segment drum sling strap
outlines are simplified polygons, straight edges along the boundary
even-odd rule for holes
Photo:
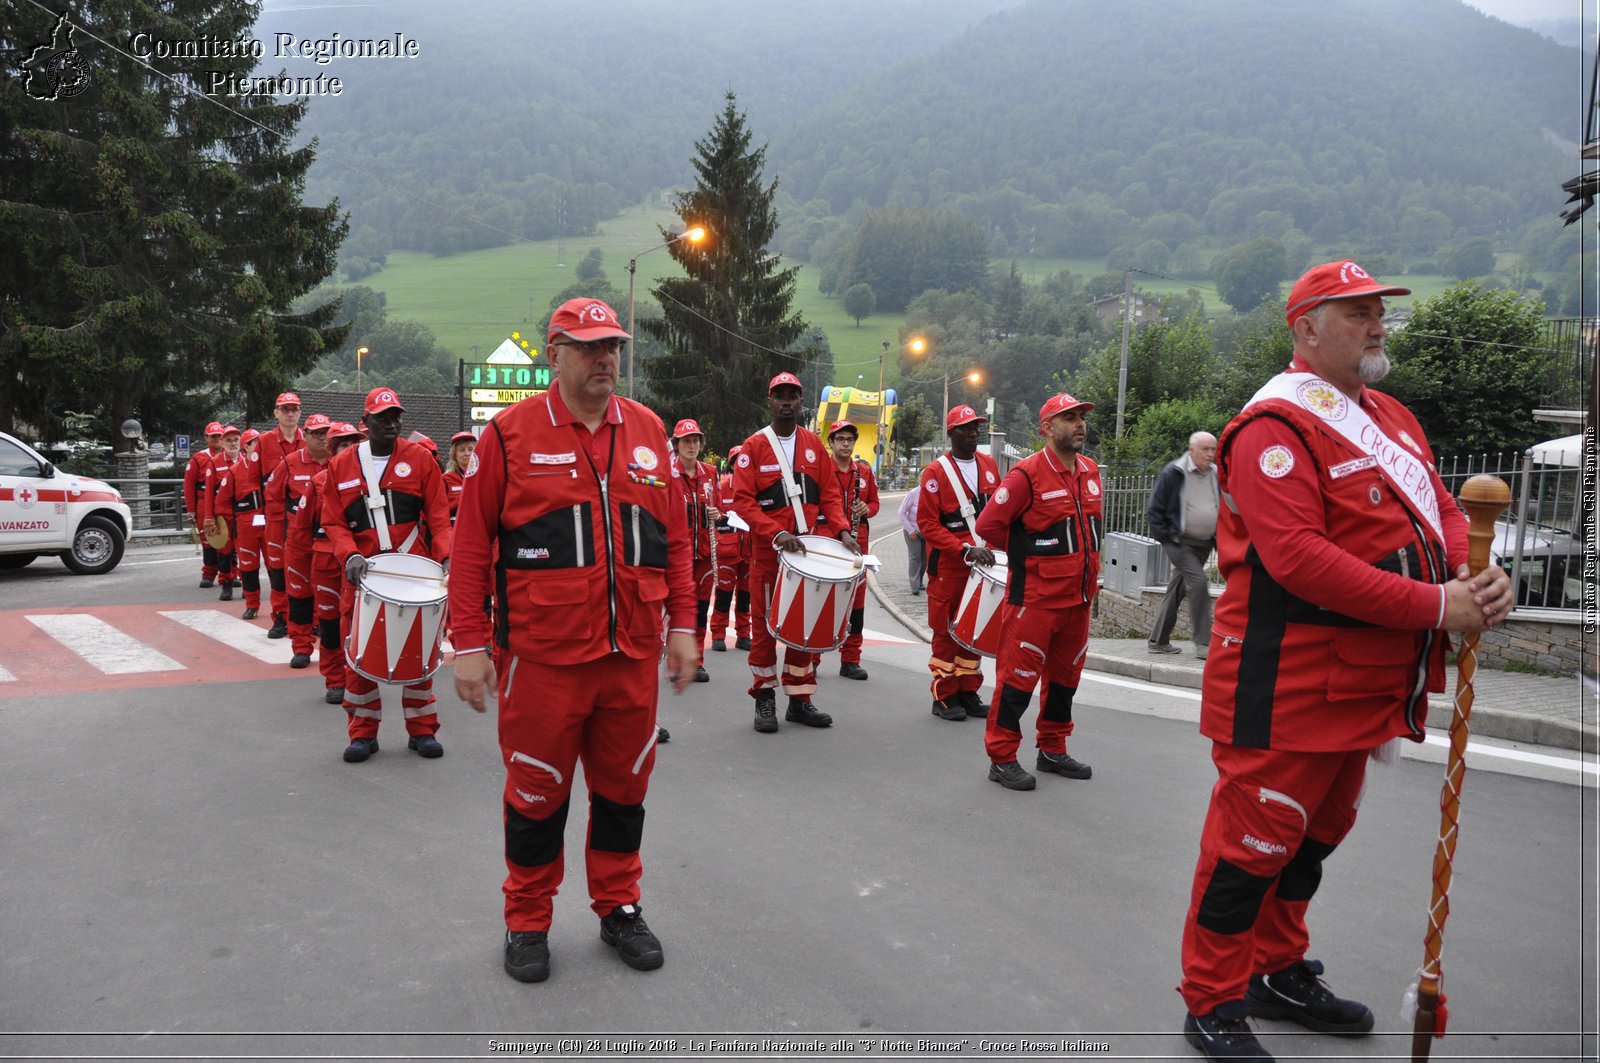
[[[802,505],[802,489],[774,429],[769,425],[762,430],[768,440],[779,468],[787,499],[794,513],[797,535],[804,535],[809,533]],[[797,428],[794,439],[798,445]]]
[[[388,504],[379,485],[380,477],[373,462],[370,441],[362,441],[357,448],[358,460],[365,488],[365,503],[371,522],[379,540],[380,552],[385,553],[395,552],[408,553],[420,536],[421,524],[420,519],[402,544],[397,549],[393,544],[388,519]]]
[[[975,524],[975,507],[966,492],[963,479],[947,454],[939,456],[938,463],[944,471],[951,485],[958,503],[960,513],[976,546],[985,547],[986,543],[976,531]]]

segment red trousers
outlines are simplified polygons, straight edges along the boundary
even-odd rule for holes
[[[1001,654],[997,660],[995,691],[985,730],[985,746],[992,763],[1003,763],[1016,759],[1021,738],[1019,721],[1028,708],[1036,685],[1042,691],[1037,730],[1037,747],[1045,752],[1062,753],[1073,730],[1072,701],[1080,681],[1088,645],[1090,606],[1085,604],[1058,609],[1017,606],[1002,604]],[[930,609],[933,585],[929,583]]]
[[[253,524],[254,514],[245,510],[236,516],[236,537],[237,573],[242,585],[245,607],[259,610],[261,602],[260,577],[260,563],[264,540],[264,528]]]
[[[215,580],[219,572],[219,564],[220,556],[217,550],[204,541],[203,536],[201,540],[202,560],[202,571],[201,575],[203,580]]]
[[[864,578],[857,586],[851,607],[848,635],[840,650],[841,663],[860,663],[864,644],[864,606],[867,589],[866,581]]]
[[[267,539],[265,541],[265,567],[269,578],[271,611],[274,617],[287,616],[289,595],[287,587],[286,566],[286,552],[284,544]]]
[[[931,689],[934,700],[944,700],[961,691],[977,691],[982,687],[981,657],[959,646],[949,634],[950,621],[966,585],[969,569],[958,562],[942,566],[938,573],[928,579],[926,587],[928,623],[932,633],[931,654],[928,667],[933,674]],[[952,555],[946,553],[940,559],[950,562]]]
[[[297,554],[292,557],[286,557],[283,572],[287,605],[285,613],[293,653],[310,655],[315,639],[314,590],[311,567],[313,554]],[[274,583],[273,595],[276,600],[277,589]]]
[[[728,629],[730,612],[734,617],[734,638],[749,638],[751,633],[750,618],[750,606],[751,596],[749,590],[750,564],[748,560],[740,559],[734,564],[721,566],[721,578],[717,581],[714,605],[709,618],[710,637],[714,640],[724,639]]]
[[[351,668],[347,658],[343,680],[345,691],[343,705],[348,717],[348,733],[350,738],[376,738],[380,726],[382,706],[380,685]],[[401,701],[406,731],[411,736],[436,734],[439,729],[438,717],[433,708],[432,677],[419,683],[403,687]],[[356,590],[353,584],[345,584],[340,597],[340,645],[349,635]]]
[[[343,570],[332,553],[312,552],[312,573],[314,602],[320,647],[319,654],[319,669],[324,679],[326,688],[343,687],[345,683],[346,661],[343,648],[340,606],[344,587]]]
[[[1204,1015],[1221,1003],[1243,999],[1251,974],[1275,972],[1304,959],[1309,942],[1305,913],[1322,875],[1322,864],[1353,826],[1365,779],[1369,750],[1303,754],[1214,744],[1212,753],[1218,772],[1205,822],[1182,943],[1183,980],[1179,989],[1191,1013]]]
[[[748,692],[753,696],[763,689],[768,689],[781,685],[777,668],[777,642],[767,628],[766,618],[774,586],[778,577],[778,562],[776,549],[758,547],[751,564],[751,647],[747,660],[755,681]],[[785,645],[781,684],[785,694],[792,698],[808,698],[817,690],[816,655]]]
[[[618,906],[639,902],[640,854],[645,797],[655,761],[656,713],[660,666],[658,658],[636,660],[617,653],[578,665],[551,665],[501,654],[498,733],[506,772],[504,794],[505,857],[508,873],[504,884],[506,925],[511,932],[549,930],[553,901],[564,876],[563,841],[575,766],[580,761],[591,800],[585,852],[588,883],[593,910],[602,917]]]
[[[703,665],[704,661],[708,616],[715,587],[714,575],[709,557],[695,558],[693,565],[693,577],[695,584],[697,601],[696,628],[697,665]]]

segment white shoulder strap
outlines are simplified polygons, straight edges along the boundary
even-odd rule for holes
[[[768,440],[777,462],[784,487],[786,497],[794,513],[797,534],[808,534],[809,530],[805,519],[802,501],[802,490],[793,471],[774,428],[769,424],[762,429]],[[798,444],[798,426],[795,433],[796,446]]]
[[[951,461],[948,452],[937,459],[953,489],[961,515],[976,546],[986,546],[984,540],[977,534],[975,526],[975,507],[967,494],[962,477]]]
[[[365,503],[382,551],[386,553],[394,550],[387,518],[387,507],[379,485],[379,476],[373,463],[370,442],[363,440],[357,447],[358,462],[366,490]]]

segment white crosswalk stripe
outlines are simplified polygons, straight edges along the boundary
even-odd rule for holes
[[[895,635],[872,630],[863,630],[862,634],[864,639],[893,644],[912,644],[914,640]]]
[[[184,665],[150,647],[108,623],[93,616],[81,614],[51,614],[47,615],[29,615],[26,619],[102,673],[114,675],[184,670]]]
[[[2,666],[0,666],[0,683],[7,682],[13,682],[17,681],[17,677],[8,671]]]
[[[215,639],[233,649],[270,664],[288,664],[294,652],[288,639],[268,640],[259,626],[219,611],[202,609],[163,611],[159,614],[199,633]]]

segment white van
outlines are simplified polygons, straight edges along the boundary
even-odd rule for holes
[[[102,481],[63,472],[25,442],[0,431],[0,569],[18,569],[42,555],[59,555],[68,568],[77,574],[99,574],[111,571],[120,562],[131,526],[131,512],[116,489]]]

